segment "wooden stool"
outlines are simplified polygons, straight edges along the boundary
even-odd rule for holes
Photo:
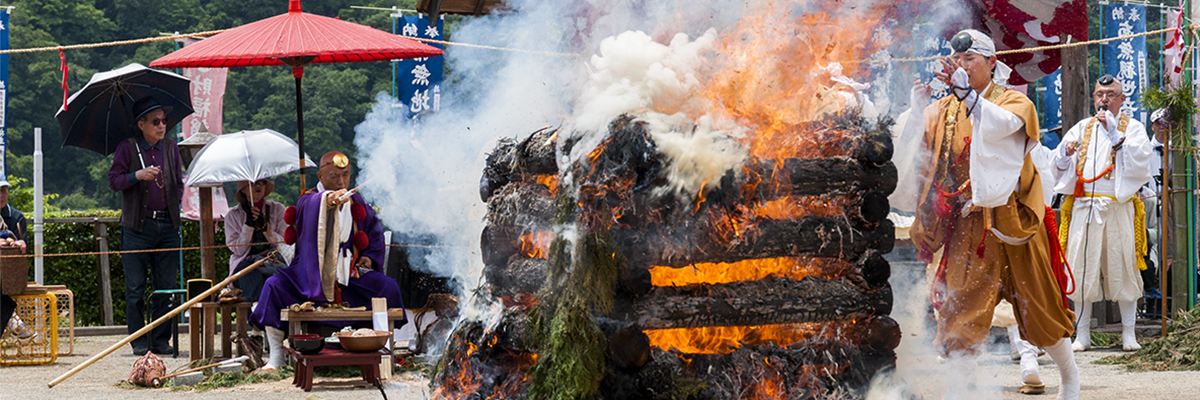
[[[370,353],[354,353],[341,350],[323,349],[316,355],[304,355],[289,347],[282,348],[296,360],[293,384],[307,392],[312,391],[313,379],[313,369],[317,366],[337,366],[360,365],[362,379],[372,386],[379,384],[381,356],[388,354],[382,350]]]
[[[191,317],[189,327],[190,345],[191,350],[189,354],[190,360],[205,359],[214,359],[215,352],[214,339],[216,333],[216,316],[219,310],[221,317],[221,333],[222,359],[228,359],[233,357],[232,335],[235,319],[237,336],[244,337],[247,333],[247,321],[249,317],[251,304],[246,302],[229,303],[201,302],[190,307]]]

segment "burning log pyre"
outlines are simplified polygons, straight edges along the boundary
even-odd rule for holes
[[[440,398],[511,398],[544,397],[551,392],[577,398],[593,394],[606,398],[860,398],[873,373],[894,364],[900,328],[889,316],[892,299],[888,263],[882,258],[894,241],[892,225],[884,218],[897,180],[886,123],[868,124],[854,109],[791,128],[797,136],[812,138],[803,158],[763,159],[753,158],[719,176],[720,182],[693,196],[663,189],[668,158],[658,150],[644,123],[626,115],[612,122],[606,139],[583,159],[560,171],[555,156],[568,153],[574,145],[554,130],[540,130],[523,141],[503,140],[489,156],[480,189],[488,208],[487,225],[481,236],[486,282],[481,291],[505,306],[497,322],[464,321],[451,336],[434,381]]]

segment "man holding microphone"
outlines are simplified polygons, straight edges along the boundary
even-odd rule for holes
[[[1074,351],[1084,351],[1090,348],[1090,325],[1091,303],[1106,300],[1115,300],[1119,305],[1123,327],[1122,346],[1126,352],[1140,349],[1134,333],[1136,318],[1136,300],[1142,296],[1143,286],[1139,271],[1146,269],[1144,258],[1146,251],[1144,203],[1136,196],[1140,188],[1151,179],[1153,153],[1144,124],[1120,112],[1125,97],[1121,83],[1108,74],[1098,80],[1093,94],[1096,116],[1079,122],[1067,132],[1055,154],[1055,192],[1068,195],[1063,203],[1059,237],[1079,287],[1068,297],[1074,302],[1077,319],[1077,337],[1073,344]]]

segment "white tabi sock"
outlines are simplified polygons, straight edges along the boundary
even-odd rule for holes
[[[264,370],[277,370],[286,364],[283,348],[284,331],[273,327],[265,326],[266,337],[269,345],[270,357],[268,363],[261,368]]]
[[[1022,381],[1025,384],[1041,385],[1037,358],[1037,347],[1020,338],[1019,331],[1016,324],[1007,328],[1009,336],[1010,342],[1020,356],[1020,369]]]
[[[1068,338],[1064,338],[1059,340],[1055,345],[1045,348],[1047,354],[1049,354],[1056,364],[1060,372],[1061,378],[1061,386],[1058,393],[1057,399],[1062,400],[1080,400],[1080,380],[1079,371],[1075,361],[1072,349]]]
[[[1072,346],[1074,351],[1085,351],[1089,349],[1091,344],[1090,335],[1090,327],[1092,304],[1085,300],[1076,303],[1076,317],[1078,321],[1076,328],[1076,338]]]
[[[1140,350],[1141,348],[1136,339],[1135,327],[1136,323],[1136,316],[1137,308],[1136,301],[1120,301],[1118,303],[1121,313],[1121,320],[1123,329],[1122,334],[1122,346],[1124,351],[1130,352]]]

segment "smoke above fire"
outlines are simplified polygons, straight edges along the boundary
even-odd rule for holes
[[[888,17],[897,13],[911,15],[918,2],[870,0],[841,1],[717,0],[666,2],[631,0],[584,0],[559,2],[511,0],[507,11],[465,19],[452,29],[450,41],[524,50],[502,51],[454,45],[446,50],[447,75],[439,111],[411,119],[403,104],[383,92],[356,131],[359,175],[355,178],[385,224],[404,237],[434,236],[436,242],[422,243],[413,264],[438,276],[454,278],[465,318],[495,318],[498,307],[475,300],[471,291],[480,285],[483,268],[479,246],[486,206],[480,199],[480,178],[486,156],[500,137],[522,139],[542,127],[561,127],[559,142],[566,138],[580,141],[558,160],[560,167],[584,158],[603,138],[610,121],[625,113],[644,123],[658,147],[672,161],[665,172],[671,191],[696,195],[751,157],[774,159],[803,146],[791,138],[790,126],[811,120],[815,115],[848,107],[874,107],[873,114],[894,116],[907,109],[914,71],[888,64],[872,66],[858,61],[912,55],[900,46],[908,33]],[[923,302],[898,302],[897,312],[924,312]],[[954,17],[957,8],[940,5],[931,21]],[[908,292],[897,285],[896,293],[923,292],[920,288]],[[931,355],[931,346],[914,354]],[[560,234],[573,232],[570,227],[559,227]]]

